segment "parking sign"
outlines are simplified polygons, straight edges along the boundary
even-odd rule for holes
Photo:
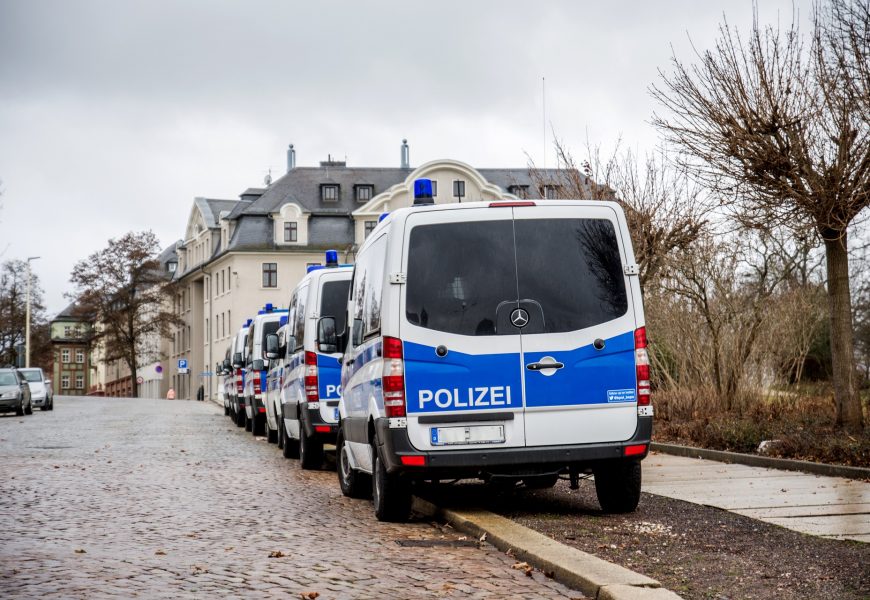
[[[188,363],[187,359],[178,359],[178,369],[187,369],[188,367]]]

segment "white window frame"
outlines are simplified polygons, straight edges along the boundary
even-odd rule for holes
[[[64,348],[61,352],[61,362],[67,364],[71,362],[71,353],[70,349],[66,348]]]
[[[62,375],[61,378],[61,389],[67,390],[70,389],[70,376],[68,375]]]
[[[83,349],[76,349],[75,354],[75,360],[76,364],[84,364],[85,360],[85,354]]]

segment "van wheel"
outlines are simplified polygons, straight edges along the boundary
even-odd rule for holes
[[[301,468],[308,470],[318,469],[322,466],[323,460],[323,444],[318,440],[306,436],[303,424],[300,424],[299,457]]]
[[[409,483],[397,474],[388,474],[376,449],[373,448],[374,457],[373,474],[373,499],[375,514],[379,521],[396,522],[406,522],[410,516],[411,506],[411,491]]]
[[[277,444],[278,448],[283,450],[284,446],[284,442],[285,438],[283,430],[283,417],[279,416],[276,417],[277,423],[277,432],[276,430]]]
[[[607,513],[624,513],[633,512],[637,507],[640,499],[642,476],[641,461],[632,460],[630,461],[621,461],[594,469],[594,476],[596,492],[602,510]]]
[[[281,433],[283,440],[282,455],[288,459],[299,459],[299,442],[290,438],[288,434],[285,426],[281,426]]]
[[[224,406],[225,412],[225,416],[229,416],[230,414],[230,410],[228,406],[226,405]]]
[[[261,436],[265,435],[266,423],[265,414],[261,419],[260,415],[255,413],[253,419],[252,418],[251,432],[253,436]]]
[[[274,444],[278,444],[278,431],[273,429],[269,428],[268,423],[268,419],[265,426],[266,428],[266,435],[268,443]]]
[[[237,427],[241,427],[245,426],[245,415],[243,410],[239,410],[238,412],[234,414],[234,420]]]
[[[242,417],[244,425],[246,431],[251,432],[253,428],[253,419],[248,419],[246,413],[242,412]]]
[[[336,446],[337,464],[337,471],[340,487],[344,496],[355,498],[366,498],[371,496],[372,492],[372,484],[371,479],[367,474],[354,470],[351,466],[348,454],[350,451],[345,442],[343,432],[339,430]]]
[[[557,474],[552,474],[524,477],[522,480],[526,489],[548,489],[555,486],[559,479],[559,475]]]

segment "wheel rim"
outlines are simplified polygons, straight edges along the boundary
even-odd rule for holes
[[[379,507],[381,504],[383,481],[380,476],[379,461],[378,457],[376,456],[373,462],[374,479],[373,494],[373,500],[375,507]]]
[[[349,462],[347,456],[347,445],[344,443],[342,443],[339,464],[340,462],[340,470],[342,478],[346,485],[349,480],[350,474],[350,467]]]

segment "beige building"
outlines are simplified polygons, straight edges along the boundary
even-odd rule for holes
[[[169,344],[168,380],[179,398],[194,398],[201,384],[206,397],[219,402],[221,390],[220,378],[215,375],[215,365],[224,359],[230,340],[243,323],[267,303],[286,308],[290,293],[311,264],[322,264],[325,250],[336,249],[344,262],[353,262],[355,250],[375,226],[381,213],[412,205],[414,180],[425,177],[433,181],[435,203],[468,202],[503,198],[558,197],[558,184],[565,171],[552,170],[538,171],[533,176],[528,169],[477,169],[456,160],[437,160],[412,169],[409,164],[407,143],[402,145],[402,164],[397,168],[351,168],[343,161],[326,160],[317,167],[296,167],[294,148],[289,148],[287,173],[263,189],[247,189],[238,200],[195,198],[184,238],[175,245],[178,258],[176,277],[180,288],[173,301],[176,312],[185,320]],[[179,360],[187,361],[188,372],[179,371]]]

